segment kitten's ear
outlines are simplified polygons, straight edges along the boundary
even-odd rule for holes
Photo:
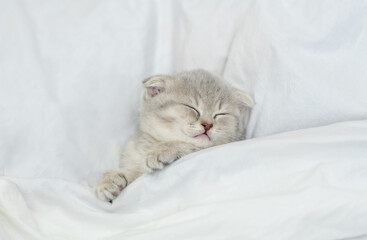
[[[143,83],[143,84],[146,89],[145,98],[148,99],[152,98],[159,94],[165,90],[166,81],[168,78],[168,76],[162,75],[156,75],[158,76],[153,76],[144,80]]]
[[[239,101],[239,105],[240,111],[242,111],[246,108],[252,108],[255,104],[252,98],[247,94],[241,91],[236,89],[234,93],[235,98]]]

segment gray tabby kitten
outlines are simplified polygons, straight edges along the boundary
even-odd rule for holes
[[[135,134],[127,143],[124,150],[120,168],[105,173],[95,189],[97,197],[102,200],[113,201],[125,187],[144,173],[159,170],[183,156],[202,149],[244,139],[245,131],[244,110],[253,106],[253,101],[250,96],[228,85],[219,78],[203,70],[195,70],[174,75],[160,75],[149,78],[144,81],[145,93],[140,110],[139,125]]]

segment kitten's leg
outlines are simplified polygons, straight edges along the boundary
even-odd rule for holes
[[[101,200],[108,201],[112,202],[111,201],[117,197],[124,188],[142,174],[143,173],[137,172],[139,171],[130,170],[122,168],[123,169],[117,169],[108,171],[104,173],[102,178],[98,184],[96,185],[95,190],[96,196]]]
[[[162,143],[155,146],[152,150],[148,152],[146,159],[146,166],[151,170],[159,170],[163,168],[167,165],[180,158],[188,154],[199,150],[199,149],[192,145],[184,143],[178,142],[170,142],[166,143]]]
[[[136,151],[133,140],[126,145],[123,161],[123,168],[107,171],[95,188],[95,193],[100,200],[111,201],[116,198],[125,187],[144,173],[162,169],[165,166],[183,156],[195,151],[200,150],[193,146],[185,143],[175,142],[164,143],[153,146],[147,152],[146,150]]]
[[[111,201],[117,197],[124,188],[144,173],[144,169],[145,163],[142,156],[143,152],[139,151],[135,146],[136,142],[136,138],[132,138],[125,146],[122,156],[121,162],[120,169],[116,169],[105,172],[100,182],[96,185],[95,190],[96,195],[99,199],[112,202]]]

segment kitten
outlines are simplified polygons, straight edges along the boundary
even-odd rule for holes
[[[253,100],[246,94],[226,84],[219,78],[203,70],[196,70],[173,75],[160,75],[149,78],[144,81],[145,93],[140,110],[139,125],[136,133],[127,143],[123,152],[121,165],[121,169],[110,170],[105,173],[95,189],[97,197],[102,200],[111,201],[129,184],[144,173],[159,170],[174,161],[187,154],[209,147],[244,139],[245,131],[244,116],[244,109],[253,107]]]

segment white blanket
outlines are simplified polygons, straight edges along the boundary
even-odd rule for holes
[[[367,239],[367,121],[350,122],[312,129],[302,130],[264,138],[259,138],[221,146],[189,155],[157,173],[143,176],[133,183],[111,204],[97,200],[89,186],[59,179],[41,178],[36,179],[3,177],[0,182],[0,220],[2,228],[2,239],[164,239],[295,239],[299,240],[358,239]]]
[[[316,1],[273,1],[271,6],[264,1],[214,0],[188,1],[164,0],[147,1],[135,0],[119,1],[87,0],[43,1],[27,0],[12,1],[0,0],[0,176],[0,240],[65,239],[288,239],[306,240],[319,239],[366,238],[367,230],[367,122],[362,120],[367,109],[362,106],[366,99],[360,97],[367,74],[364,65],[367,54],[365,14],[366,4],[362,1]],[[142,79],[155,74],[175,72],[194,68],[204,68],[222,76],[239,87],[250,90],[249,77],[260,90],[251,92],[258,102],[250,118],[249,135],[254,136],[347,120],[361,120],[246,141],[210,149],[187,156],[161,172],[143,176],[126,189],[113,205],[96,200],[91,189],[105,170],[118,167],[118,148],[134,130]],[[329,82],[323,80],[330,76],[327,81],[339,80],[331,95],[320,88],[329,88]],[[275,76],[280,85],[273,81],[274,88],[267,89],[260,80],[268,80]],[[300,61],[295,61],[286,54],[288,46]],[[311,44],[301,41],[305,32],[309,34]],[[312,98],[316,92],[323,93],[321,102]],[[269,28],[274,30],[269,38],[262,38],[263,31],[269,34]],[[254,37],[246,30],[253,25]],[[308,86],[318,91],[301,91]],[[344,89],[344,80],[353,82]],[[332,105],[332,114],[324,111]],[[339,44],[328,45],[335,38]],[[298,85],[295,79],[307,80]],[[328,16],[324,23],[319,16]],[[277,114],[277,109],[287,112]],[[320,28],[311,27],[320,23]],[[340,90],[346,91],[339,97]]]

